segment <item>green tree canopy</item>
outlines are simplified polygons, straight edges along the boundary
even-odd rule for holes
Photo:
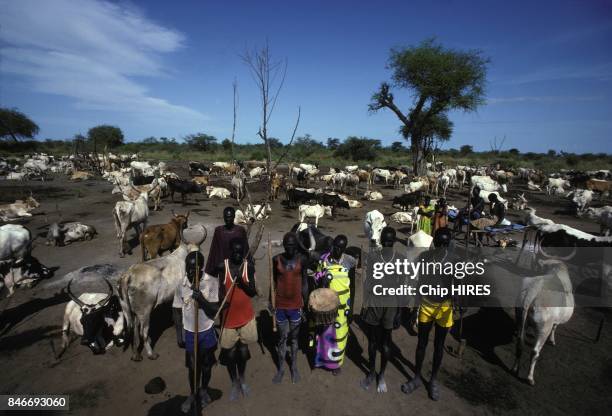
[[[372,95],[369,111],[375,112],[383,108],[387,108],[394,112],[403,124],[401,131],[404,137],[410,140],[413,154],[413,169],[416,174],[423,170],[424,157],[436,141],[448,140],[452,133],[452,124],[446,115],[452,110],[475,111],[484,101],[487,59],[483,57],[479,51],[462,51],[445,48],[433,39],[429,39],[416,46],[399,49],[392,49],[387,67],[392,70],[392,85],[386,82],[382,83],[377,92]],[[399,89],[407,89],[411,93],[413,105],[407,112],[403,112],[398,106],[391,91],[392,86]]]
[[[268,140],[268,142],[270,146],[270,148],[274,149],[275,148],[281,148],[284,146],[282,142],[278,139],[277,138],[269,137]]]
[[[217,138],[213,136],[202,133],[197,133],[186,136],[184,140],[186,144],[187,144],[194,149],[201,151],[208,151],[213,149],[217,142]]]
[[[0,108],[0,138],[5,139],[10,138],[17,142],[18,139],[29,138],[33,138],[39,131],[38,125],[23,113],[16,109]]]
[[[349,158],[354,161],[363,160],[371,161],[376,159],[378,152],[381,148],[381,144],[380,140],[351,136],[346,139],[343,143],[338,146],[334,153],[334,156],[344,158]]]
[[[469,145],[462,145],[459,150],[459,153],[463,156],[465,156],[473,153],[473,146]]]
[[[124,135],[119,127],[108,125],[100,125],[89,129],[87,136],[89,142],[98,150],[102,150],[106,147],[111,148],[121,145],[124,141]]]
[[[395,141],[391,144],[390,149],[394,152],[404,152],[407,150],[403,143],[399,141]]]
[[[326,144],[327,142],[327,148],[331,150],[335,150],[340,144],[340,139],[336,138],[330,138],[327,138]]]

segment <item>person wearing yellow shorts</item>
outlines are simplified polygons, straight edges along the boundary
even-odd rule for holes
[[[421,372],[431,329],[435,324],[434,346],[432,370],[428,391],[430,399],[437,401],[440,397],[440,392],[437,380],[437,376],[442,362],[445,339],[453,323],[453,307],[450,296],[443,297],[439,296],[422,297],[418,315],[418,341],[415,356],[415,378],[401,385],[401,391],[408,395],[413,392],[423,384]],[[426,256],[428,261],[435,261],[444,262],[448,254],[448,248],[452,237],[449,228],[440,228],[435,232],[433,240],[434,250]],[[420,280],[429,284],[451,285],[452,281],[452,276],[440,275],[442,276],[421,276]]]

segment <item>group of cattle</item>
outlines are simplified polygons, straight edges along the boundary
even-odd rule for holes
[[[92,341],[98,327],[103,323],[111,340],[106,347],[123,342],[127,330],[134,334],[132,359],[140,360],[143,346],[149,359],[158,358],[150,345],[149,330],[151,313],[156,306],[169,301],[184,272],[184,261],[188,252],[198,249],[206,237],[206,229],[200,225],[188,227],[190,213],[173,215],[168,224],[147,225],[151,201],[155,210],[160,209],[163,198],[179,193],[183,202],[188,194],[206,192],[209,198],[228,198],[232,193],[226,187],[212,186],[211,181],[226,176],[235,197],[240,201],[244,196],[246,179],[254,180],[268,174],[263,166],[245,166],[238,163],[215,162],[211,165],[195,162],[189,162],[191,178],[183,179],[167,169],[166,163],[152,164],[131,158],[123,163],[107,164],[102,176],[114,185],[113,194],[120,194],[122,200],[115,202],[113,216],[120,246],[119,255],[124,257],[126,232],[131,228],[136,231],[141,249],[141,261],[120,275],[117,294],[109,281],[109,292],[74,295],[69,284],[67,290],[71,300],[66,307],[64,316],[62,351],[66,350],[71,332],[82,336],[94,353],[102,352],[100,344]],[[404,168],[379,167],[362,169],[355,165],[332,170],[322,176],[317,165],[290,164],[287,177],[272,171],[269,175],[272,195],[284,188],[289,208],[298,208],[299,231],[310,240],[310,249],[319,245],[316,236],[319,220],[326,215],[333,216],[337,209],[362,208],[365,201],[383,200],[383,194],[373,188],[379,183],[392,183],[395,190],[404,185],[404,194],[393,197],[392,204],[401,210],[388,217],[393,222],[413,225],[418,222],[417,207],[426,193],[445,196],[449,187],[478,186],[484,199],[494,192],[502,203],[509,203],[503,195],[516,177],[526,182],[529,190],[562,194],[570,197],[579,213],[600,221],[602,236],[594,236],[538,216],[528,205],[524,193],[509,199],[512,208],[527,211],[524,223],[535,230],[538,247],[546,254],[546,248],[569,244],[579,247],[612,246],[612,237],[607,237],[612,228],[612,207],[588,207],[596,193],[605,198],[610,189],[610,171],[581,173],[565,172],[547,177],[531,169],[505,170],[459,166],[447,170],[438,165],[424,175],[415,177]],[[11,295],[16,284],[27,284],[38,278],[49,276],[53,272],[39,263],[31,256],[33,236],[25,226],[14,224],[0,226],[0,270]],[[75,222],[50,224],[47,237],[47,244],[60,245],[93,238],[96,233],[95,227]],[[5,222],[32,215],[31,211],[39,206],[33,195],[0,207],[0,218]],[[565,312],[534,316],[530,304],[524,310],[547,337],[554,339],[554,328],[572,317]],[[384,213],[372,209],[365,214],[363,225],[366,236],[372,245],[380,245],[380,232],[387,224]],[[271,205],[249,205],[237,211],[235,222],[244,224],[266,218],[271,214]],[[418,231],[409,238],[415,246],[429,246],[431,238]],[[532,302],[540,295],[535,282],[525,283]],[[533,349],[529,380],[533,383],[533,368],[541,346]],[[307,186],[314,181],[324,183],[322,188],[295,187],[292,179]],[[366,185],[361,200],[353,199],[341,192],[358,195],[360,183]],[[308,218],[314,219],[314,227],[304,224]],[[556,269],[564,285],[564,270]],[[525,317],[522,321],[521,338],[527,321]],[[48,163],[53,167],[58,164],[49,159]],[[45,160],[38,156],[27,160]]]

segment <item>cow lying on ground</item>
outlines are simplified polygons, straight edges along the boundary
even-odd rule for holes
[[[267,218],[271,212],[271,207],[268,203],[263,209],[261,204],[256,205],[247,205],[245,212],[239,209],[235,211],[235,215],[234,224],[248,224]]]
[[[25,217],[31,217],[32,215],[30,212],[39,207],[40,205],[31,195],[24,200],[17,200],[11,204],[6,204],[0,205],[0,220],[7,222],[16,220],[17,219]]]
[[[230,197],[231,193],[228,189],[221,187],[207,186],[206,189],[207,195],[209,199],[216,198],[222,199],[226,199]]]
[[[91,240],[97,233],[96,229],[92,226],[77,222],[70,222],[62,224],[54,223],[50,225],[47,236],[47,245],[53,244],[55,246],[62,246],[76,241]]]
[[[124,344],[124,335],[125,329],[123,312],[120,305],[118,296],[113,293],[113,288],[109,281],[104,279],[108,286],[108,293],[84,293],[77,297],[72,292],[70,287],[72,280],[68,284],[67,292],[72,300],[67,304],[64,313],[62,329],[62,343],[58,358],[64,353],[70,343],[71,333],[81,336],[81,345],[87,345],[94,354],[102,354],[116,343],[119,347]]]
[[[160,224],[148,226],[140,236],[140,240],[142,261],[147,260],[147,253],[151,259],[158,257],[162,252],[176,249],[180,244],[182,231],[187,228],[190,211],[185,214],[175,214],[173,211],[173,217],[168,224]]]

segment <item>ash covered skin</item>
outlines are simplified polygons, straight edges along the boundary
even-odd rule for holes
[[[366,318],[367,328],[366,335],[368,342],[368,375],[359,383],[364,390],[368,390],[371,384],[376,380],[378,393],[387,393],[387,384],[384,376],[390,355],[391,334],[395,325],[395,321],[398,317],[399,309],[396,307],[381,307],[372,309],[364,308],[362,314]],[[394,255],[393,246],[396,240],[396,231],[391,227],[384,227],[381,233],[381,254],[384,253],[389,256]],[[381,354],[380,371],[376,374],[376,354],[379,349]]]

